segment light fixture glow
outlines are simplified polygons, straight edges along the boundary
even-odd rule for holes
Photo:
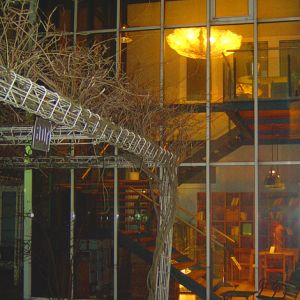
[[[274,189],[283,190],[285,189],[285,185],[282,181],[279,172],[277,171],[273,168],[271,168],[268,173],[266,177],[265,178],[264,182],[264,186],[269,189]]]
[[[278,167],[277,166],[277,170],[273,167],[271,167],[267,175],[264,180],[264,186],[269,189],[282,190],[286,189],[285,188],[285,185],[280,176]],[[274,160],[273,153],[274,147],[273,143],[273,139],[276,138],[276,134],[274,137],[274,131],[275,129],[272,125],[272,148],[271,146],[272,161]],[[278,144],[277,142],[276,149],[276,157],[277,161],[279,159],[278,148]]]
[[[181,273],[188,275],[187,274],[191,273],[191,269],[187,268],[183,269],[182,268]]]
[[[123,32],[125,33],[121,33],[120,40],[121,43],[123,44],[127,44],[132,42],[133,41],[131,37],[130,38],[128,32]],[[124,25],[120,28],[123,30],[126,30],[127,26],[128,25]]]
[[[180,55],[191,58],[198,59],[205,59],[206,57],[207,40],[206,35],[206,28],[178,28],[173,31],[173,33],[169,34],[166,39],[170,47],[174,50]],[[240,48],[242,39],[242,36],[234,33],[228,30],[223,30],[212,28],[211,31],[210,43],[211,45],[211,56],[215,58],[223,57],[223,55],[227,56],[233,53],[233,52],[229,50],[235,50]]]
[[[127,44],[132,42],[132,37],[131,39],[128,35],[128,33],[125,33],[124,35],[120,37],[120,40],[122,44]]]

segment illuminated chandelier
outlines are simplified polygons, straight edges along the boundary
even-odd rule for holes
[[[191,58],[198,59],[206,59],[207,37],[206,28],[178,28],[173,31],[173,33],[169,34],[166,39],[170,47],[174,50],[180,55]],[[229,50],[236,50],[240,48],[242,39],[242,36],[234,33],[228,30],[224,30],[213,28],[211,29],[210,44],[211,57],[218,58],[222,57],[223,55],[227,56],[233,53],[233,52]]]

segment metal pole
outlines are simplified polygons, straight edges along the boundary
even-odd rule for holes
[[[70,299],[72,300],[74,297],[74,235],[75,215],[75,195],[74,191],[75,183],[75,171],[73,167],[70,171]],[[77,27],[78,5],[78,0],[74,0],[74,4],[73,29],[73,46],[76,47],[77,35]],[[75,156],[74,155],[74,145],[71,145],[71,157]]]
[[[116,165],[114,168],[114,214],[113,219],[114,217],[113,240],[114,249],[113,253],[113,257],[114,287],[114,300],[118,300],[118,293],[117,295],[118,287],[118,169]],[[115,156],[119,155],[118,154],[118,150],[119,149],[115,148]]]
[[[117,0],[117,4],[116,19],[116,25],[117,29],[116,34],[116,71],[117,76],[118,76],[121,69],[120,65],[121,61],[120,60],[121,56],[120,34],[120,22],[121,14],[120,16],[121,7],[120,1],[122,0]],[[126,5],[125,3],[124,5]]]
[[[24,175],[24,204],[23,208],[24,218],[23,217],[24,222],[23,241],[24,245],[23,246],[23,296],[24,300],[31,298],[31,266],[32,244],[32,184],[32,169],[27,169],[25,166]],[[36,0],[30,0],[30,15],[29,17],[31,22],[33,25],[36,19],[36,14],[37,4]],[[31,147],[26,145],[25,151],[28,155],[27,150],[30,150],[31,155]],[[27,159],[30,159],[25,157],[25,164]]]
[[[114,170],[114,209],[113,218],[114,222],[113,231],[113,248],[114,246],[113,255],[113,275],[114,283],[113,281],[114,291],[114,300],[118,300],[118,215],[119,217],[118,210],[118,169],[115,163]],[[120,58],[121,54],[120,49],[121,49],[120,44],[120,23],[121,13],[120,15],[121,0],[117,0],[116,23],[117,30],[116,35],[116,73],[118,77],[120,69]],[[116,158],[118,154],[118,149],[116,146],[114,150],[115,154]]]
[[[73,27],[74,27],[73,30],[73,46],[76,46],[77,38],[77,23],[78,7],[78,0],[74,0],[74,12]]]
[[[206,3],[207,9],[206,13],[207,29],[207,33],[206,37],[207,41],[206,58],[206,112],[206,282],[207,286],[206,293],[206,298],[211,299],[212,274],[211,267],[211,220],[210,216],[211,204],[211,198],[210,175],[210,134],[211,136],[210,127],[210,105],[211,97],[210,66],[210,31],[211,1],[207,0]]]
[[[74,202],[75,196],[74,192],[75,176],[75,171],[73,167],[70,171],[70,273],[71,271],[70,278],[70,299],[72,300],[74,296],[74,233],[75,213],[75,207]],[[74,156],[74,147],[72,144],[71,151],[71,156]]]
[[[24,174],[24,211],[23,209],[24,217],[24,229],[23,236],[24,234],[23,261],[24,259],[23,268],[23,296],[24,300],[29,300],[31,297],[31,261],[32,249],[31,245],[32,233],[32,178],[32,169],[25,169]]]
[[[254,266],[255,268],[254,272],[255,276],[255,290],[258,290],[258,286],[259,274],[258,269],[259,257],[258,252],[259,254],[258,233],[259,235],[258,220],[258,198],[259,196],[258,191],[259,181],[258,183],[259,177],[259,167],[258,162],[259,158],[258,147],[258,76],[258,71],[257,67],[258,63],[258,34],[257,11],[257,4],[256,0],[254,0],[253,5],[254,31],[254,55],[253,59],[254,63],[253,74],[254,78],[253,79],[253,86],[254,108],[254,161],[255,165],[254,170],[255,175],[254,190],[254,221],[255,239],[254,243],[255,249],[255,262]]]

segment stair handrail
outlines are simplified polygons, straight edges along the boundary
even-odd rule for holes
[[[212,226],[213,232],[218,234],[225,238],[225,240],[227,240],[233,244],[237,243],[236,242],[236,241],[226,234],[218,229]],[[182,211],[188,215],[189,215],[194,219],[196,215],[197,214],[194,214],[188,210],[182,207],[177,204],[176,205],[176,209],[178,209]],[[203,224],[204,230],[205,228],[205,224]],[[204,231],[204,237],[206,235]],[[138,192],[136,189],[135,192]]]
[[[206,235],[206,233],[198,228],[194,225],[180,217],[176,214],[175,217],[177,219],[181,222],[195,230],[197,232],[204,236]],[[140,191],[131,186],[128,186],[128,188],[132,190],[138,194],[140,196],[151,202],[156,206],[159,206],[159,203],[143,193],[143,192]],[[233,239],[221,231],[215,228],[213,228],[214,231],[218,233],[224,237],[229,241],[234,244],[237,243]],[[195,216],[194,214],[187,210],[183,208],[178,205],[176,205],[176,209],[178,209],[190,215],[194,218]],[[212,241],[216,244],[223,248],[227,248],[226,247],[224,244],[213,238]]]

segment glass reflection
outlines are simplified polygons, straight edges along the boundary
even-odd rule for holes
[[[51,16],[51,21],[52,21],[58,30],[68,32],[73,31],[74,17],[74,5],[73,1],[69,0],[58,0],[54,1],[40,0],[39,2],[38,0],[39,9],[44,13],[41,15]]]
[[[253,29],[251,25],[241,25],[237,26],[222,26],[215,29],[229,31],[241,38],[240,46],[235,49],[225,50],[227,55],[223,54],[222,57],[211,57],[211,104],[215,111],[211,115],[211,161],[252,161],[254,152],[253,149],[253,127],[251,127],[253,123],[253,91],[252,87],[253,83]]]
[[[165,1],[165,25],[187,24],[206,23],[206,0],[184,0],[182,1]]]
[[[298,120],[300,81],[300,41],[298,37],[300,31],[299,22],[291,22],[283,23],[263,24],[259,25],[259,38],[265,44],[264,48],[259,48],[259,57],[265,57],[265,70],[259,73],[258,80],[258,88],[264,91],[259,97],[261,108],[259,115],[259,129],[260,155],[262,159],[271,160],[282,160],[299,159],[299,155],[295,152],[299,138],[299,124]],[[266,145],[269,145],[269,153],[272,153],[271,148],[279,147],[279,156],[265,155]]]
[[[188,277],[195,279],[195,275],[199,275],[197,281],[201,279],[201,276],[205,274],[204,269],[206,264],[205,227],[205,210],[202,209],[206,205],[202,201],[201,195],[206,194],[203,192],[205,189],[205,168],[201,167],[179,167],[178,172],[179,183],[178,190],[178,200],[176,218],[174,226],[173,240],[172,265]],[[190,292],[185,286],[181,285],[179,287],[179,292]]]
[[[299,27],[299,23],[292,22],[289,23],[263,24],[259,26],[259,39],[264,42],[264,47],[259,49],[260,57],[264,57],[265,63],[262,71],[260,71],[258,80],[259,86],[264,92],[258,96],[262,98],[281,99],[285,99],[299,96],[300,64],[300,58],[299,53],[300,45],[300,41],[297,37],[300,31]],[[261,61],[258,67],[262,68]]]
[[[242,287],[246,286],[249,290],[253,289],[254,277],[254,271],[252,267],[254,260],[254,194],[253,190],[254,182],[254,167],[216,167],[215,183],[212,192],[211,208],[212,230],[216,232],[214,236],[221,244],[218,251],[212,251],[214,264],[219,265],[219,273],[214,274],[215,280],[220,276],[224,278],[225,282],[235,282]],[[222,243],[225,247],[221,247]]]
[[[280,0],[259,0],[257,1],[258,5],[258,17],[261,18],[271,18],[290,17],[299,17],[300,13],[299,1],[295,0],[282,1]]]
[[[249,4],[247,3],[251,0],[233,0],[225,1],[217,0],[215,1],[216,9],[216,17],[218,18],[223,17],[244,16],[248,16],[249,12],[248,10]]]
[[[145,90],[150,91],[155,95],[158,95],[159,87],[159,69],[160,55],[159,57],[160,49],[160,37],[158,31],[140,31],[138,32],[122,32],[121,41],[121,63],[123,72],[125,72],[129,79],[136,83]]]
[[[200,102],[204,102],[206,97],[206,60],[202,58],[205,57],[206,47],[202,42],[203,49],[202,47],[201,53],[202,59],[199,58],[199,55],[193,58],[186,55],[182,55],[172,48],[167,40],[175,34],[176,30],[165,30],[165,66],[164,70],[165,78],[165,101],[168,103],[181,103],[190,104]],[[199,37],[199,33],[203,28],[193,28],[199,31],[197,34],[196,43],[200,42]],[[194,30],[190,32],[193,34]]]
[[[117,0],[104,1],[106,0],[79,0],[78,4],[77,27],[78,31],[84,31],[101,29],[114,28],[116,27],[116,22]]]
[[[252,63],[253,59],[253,28],[249,25],[240,25],[238,26],[227,26],[213,27],[218,30],[222,30],[226,32],[231,32],[236,37],[233,41],[228,40],[229,45],[223,48],[223,54],[221,57],[211,56],[212,60],[211,62],[212,68],[212,102],[234,101],[240,99],[252,98],[252,85],[253,67]],[[236,42],[238,37],[241,41],[238,45]]]
[[[94,34],[82,35],[78,34],[76,37],[76,42],[82,47],[91,47],[95,44],[100,45],[102,46],[103,52],[102,54],[104,58],[112,58],[112,61],[116,60],[115,59],[116,43],[116,39],[115,34],[108,33],[105,33],[101,34]]]
[[[143,0],[139,1],[133,0],[121,0],[121,25],[130,27],[147,26],[160,25],[160,1],[154,0]]]

